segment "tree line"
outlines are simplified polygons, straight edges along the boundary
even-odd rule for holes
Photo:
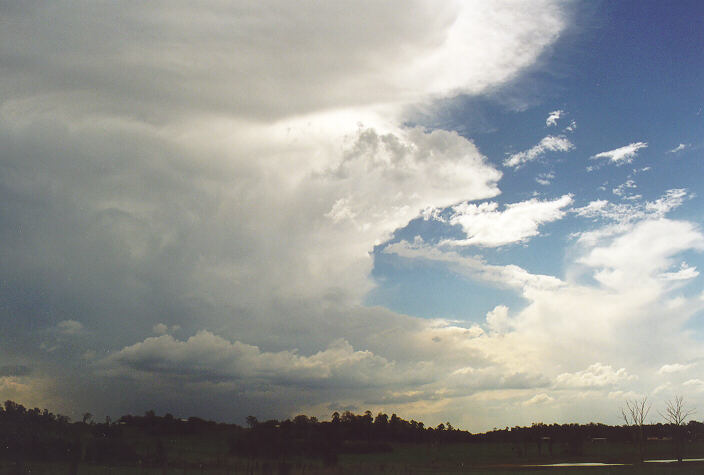
[[[103,422],[95,422],[91,414],[85,413],[81,421],[71,422],[69,418],[36,408],[29,409],[13,401],[6,401],[0,409],[0,459],[20,465],[26,460],[67,463],[74,468],[79,464],[163,466],[174,461],[174,440],[185,438],[224,448],[220,458],[287,460],[297,457],[317,459],[327,465],[335,465],[340,454],[351,453],[390,452],[396,443],[441,444],[464,443],[510,443],[517,454],[526,453],[529,445],[545,455],[570,454],[579,455],[585,442],[601,439],[618,442],[641,442],[649,438],[681,437],[683,441],[695,439],[704,440],[704,424],[696,421],[676,425],[672,423],[645,424],[643,417],[637,425],[626,415],[626,424],[615,426],[594,423],[584,424],[553,424],[535,423],[530,426],[498,429],[476,434],[454,428],[450,422],[427,428],[422,422],[404,419],[394,414],[378,413],[375,417],[370,410],[358,415],[350,411],[334,412],[329,420],[323,421],[304,415],[282,420],[273,419],[261,421],[254,416],[247,417],[245,426],[216,422],[195,417],[177,418],[170,414],[160,416],[149,410],[143,415],[126,415],[114,421],[107,417]]]

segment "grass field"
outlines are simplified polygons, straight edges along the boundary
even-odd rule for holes
[[[581,455],[567,455],[565,447],[554,445],[552,457],[544,445],[540,455],[536,444],[520,445],[504,443],[418,444],[393,444],[393,452],[368,454],[341,454],[336,467],[324,467],[318,459],[290,458],[283,463],[273,460],[250,460],[227,456],[226,442],[221,438],[209,439],[195,436],[172,439],[164,443],[168,464],[158,467],[137,466],[111,467],[82,464],[75,468],[65,464],[45,464],[29,461],[24,462],[23,469],[8,463],[0,464],[0,474],[30,473],[35,474],[55,474],[106,475],[139,474],[148,475],[247,474],[360,474],[487,473],[493,474],[526,473],[563,473],[704,474],[704,462],[657,464],[637,464],[625,466],[597,467],[529,467],[533,465],[566,462],[634,463],[636,450],[630,443],[584,443]],[[646,451],[646,459],[672,458],[673,449],[671,442],[649,442]],[[685,453],[686,458],[704,457],[704,442],[688,444]],[[153,441],[145,439],[143,443],[146,451]]]

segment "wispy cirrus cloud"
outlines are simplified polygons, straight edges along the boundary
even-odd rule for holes
[[[661,278],[668,281],[684,281],[696,278],[699,274],[696,268],[687,264],[684,260],[677,269],[669,272],[665,272],[660,274]]]
[[[524,151],[513,154],[506,158],[503,162],[504,167],[519,167],[527,163],[538,159],[549,152],[567,152],[575,148],[568,138],[563,135],[554,136],[550,134],[541,140],[538,144]]]
[[[685,150],[691,147],[691,144],[685,144],[681,143],[675,147],[667,152],[667,153],[674,154]]]
[[[547,172],[543,173],[540,173],[535,179],[537,183],[541,185],[546,186],[550,185],[555,177],[555,173],[553,172]]]
[[[606,222],[606,225],[593,230],[576,232],[572,236],[577,237],[579,242],[586,244],[593,244],[603,238],[609,237],[629,230],[636,223],[642,220],[663,218],[668,213],[682,205],[687,199],[691,199],[693,195],[683,188],[667,190],[661,197],[651,201],[643,201],[639,199],[626,203],[614,203],[607,200],[595,200],[582,207],[573,208],[569,211],[578,216]]]
[[[649,145],[645,142],[635,142],[616,149],[598,153],[589,158],[596,160],[601,158],[605,158],[618,166],[632,162],[637,155],[638,151],[647,147]]]
[[[511,264],[507,265],[492,265],[480,258],[461,255],[453,251],[444,251],[434,246],[427,244],[421,239],[417,238],[414,242],[402,241],[388,245],[383,252],[387,254],[394,254],[403,258],[432,262],[441,262],[446,264],[456,272],[472,279],[489,283],[501,287],[507,287],[522,291],[529,288],[534,289],[552,289],[561,287],[565,283],[557,277],[548,275],[534,274],[519,266]],[[490,327],[503,327],[508,317],[508,309],[504,306],[498,306],[487,317]]]
[[[634,180],[630,179],[618,186],[612,189],[612,193],[622,198],[630,200],[634,200],[642,198],[642,195],[633,194],[629,194],[628,190],[633,190],[637,188],[637,186]]]

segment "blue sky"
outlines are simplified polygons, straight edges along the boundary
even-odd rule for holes
[[[631,179],[636,187],[628,191],[652,200],[669,188],[687,188],[691,194],[688,202],[671,213],[678,218],[701,221],[703,165],[700,157],[703,149],[704,61],[701,52],[704,8],[697,2],[603,2],[576,6],[573,30],[545,54],[534,68],[493,92],[489,97],[457,97],[441,101],[438,114],[417,122],[430,128],[441,123],[443,128],[455,130],[474,142],[495,166],[505,172],[499,184],[502,194],[492,200],[501,204],[519,202],[537,196],[546,199],[573,192],[576,207],[598,199],[622,201],[612,190]],[[375,252],[374,274],[380,285],[367,297],[369,302],[421,317],[446,317],[477,322],[498,302],[520,303],[509,293],[464,280],[437,266],[410,265],[397,257],[384,255],[382,245]],[[480,250],[493,264],[515,263],[535,273],[563,276],[565,255],[572,242],[570,234],[585,227],[585,219],[571,218],[544,226],[541,236],[521,245]],[[577,125],[568,138],[575,148],[567,153],[547,151],[541,159],[515,171],[501,166],[508,154],[531,148],[547,135],[558,133],[573,122]],[[589,172],[586,167],[595,165],[590,156],[643,140],[649,147],[640,150],[633,162],[620,167],[604,166]],[[412,239],[415,233],[430,241],[458,230],[441,223],[419,219],[396,233],[397,239]],[[553,110],[563,111],[555,126],[547,126],[545,120]],[[542,173],[554,175],[548,186],[536,182]],[[701,268],[701,254],[692,254],[688,260]],[[702,291],[701,282],[686,291]],[[686,147],[672,153],[681,143]]]
[[[170,2],[161,3],[25,2],[0,6],[0,270],[0,397],[77,416],[88,410],[98,417],[150,410],[242,422],[247,415],[282,418],[304,413],[324,418],[340,408],[392,412],[433,425],[447,421],[472,431],[537,422],[619,422],[618,407],[627,399],[649,397],[658,407],[676,393],[693,402],[704,392],[703,206],[704,100],[704,7],[698,2],[457,1],[349,2]]]

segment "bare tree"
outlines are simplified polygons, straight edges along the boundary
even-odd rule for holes
[[[673,399],[667,402],[666,411],[660,415],[670,424],[677,426],[683,426],[688,418],[696,412],[693,408],[685,408],[683,396],[675,396]]]
[[[640,399],[627,400],[625,407],[621,407],[621,414],[627,426],[633,427],[635,434],[635,441],[638,447],[639,461],[643,461],[644,457],[644,447],[645,442],[644,427],[647,416],[651,408],[651,404],[648,401],[646,396]]]
[[[677,460],[681,463],[683,456],[684,434],[686,422],[690,416],[696,412],[693,408],[686,407],[684,403],[684,398],[680,395],[675,395],[672,400],[667,401],[665,411],[660,414],[666,422],[672,426]]]

